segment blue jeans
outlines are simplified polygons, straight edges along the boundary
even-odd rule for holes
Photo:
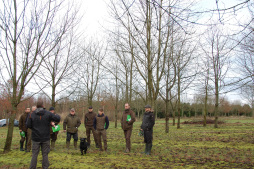
[[[32,141],[32,157],[30,167],[30,169],[36,169],[37,163],[37,158],[41,148],[42,154],[42,167],[43,169],[47,169],[49,167],[48,154],[50,151],[50,141],[42,142],[38,142]]]

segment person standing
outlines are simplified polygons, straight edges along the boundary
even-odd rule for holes
[[[91,105],[88,109],[88,113],[85,114],[84,122],[86,130],[87,141],[89,145],[87,146],[90,147],[91,142],[90,137],[91,131],[92,131],[96,147],[97,148],[99,148],[97,141],[97,138],[95,130],[93,126],[93,122],[96,116],[96,113],[93,112],[93,108]]]
[[[66,144],[66,148],[68,148],[69,149],[71,137],[72,136],[74,140],[74,145],[75,149],[77,149],[78,133],[78,127],[79,127],[81,123],[80,118],[75,114],[75,110],[73,107],[70,111],[70,114],[66,116],[66,117],[63,124],[63,129],[65,133],[66,131],[66,125],[67,127],[67,133]]]
[[[54,150],[55,148],[55,143],[57,139],[57,136],[59,132],[58,131],[54,132],[53,133],[52,127],[54,127],[59,124],[57,123],[59,122],[51,121],[50,133],[50,137],[51,141],[50,150]],[[56,114],[55,111],[54,107],[50,107],[49,111],[54,114]]]
[[[121,121],[121,126],[124,132],[125,139],[126,143],[126,148],[125,152],[128,153],[130,152],[131,148],[131,136],[132,132],[133,124],[136,120],[135,117],[135,113],[130,109],[130,105],[127,103],[125,103],[125,111],[123,113]]]
[[[32,143],[32,130],[29,128],[27,128],[27,145],[26,152],[30,152],[31,151]],[[27,118],[26,123],[31,113],[32,113],[38,108],[35,106],[36,105],[32,106],[32,109],[30,113],[28,113],[27,117],[26,120]]]
[[[30,112],[30,108],[28,106],[25,110],[25,112],[20,116],[19,123],[19,130],[20,132],[24,132],[24,136],[21,136],[20,145],[20,151],[24,151],[23,144],[24,146],[24,141],[25,143],[25,150],[27,153],[29,149],[30,152],[31,148],[31,141],[30,143],[28,138],[30,133],[28,133],[28,130],[26,124],[27,118]]]
[[[38,100],[37,105],[37,109],[29,115],[29,117],[27,121],[27,127],[31,129],[32,129],[32,157],[30,167],[30,169],[36,169],[37,163],[37,158],[41,148],[42,154],[42,167],[43,169],[47,169],[49,166],[48,154],[50,151],[50,122],[53,121],[60,122],[60,116],[49,112],[44,109],[44,105],[42,100]]]
[[[100,151],[103,151],[102,147],[101,138],[102,136],[104,144],[104,149],[106,152],[107,150],[107,141],[106,130],[107,130],[109,126],[109,122],[108,117],[104,115],[104,110],[101,108],[100,107],[98,114],[95,118],[93,124],[95,131],[96,129],[97,140],[98,146],[99,144]]]
[[[143,117],[142,126],[141,124],[141,129],[144,133],[144,141],[146,144],[145,148],[145,152],[144,153],[148,155],[152,154],[151,153],[152,146],[153,134],[153,127],[155,123],[155,117],[152,111],[151,112],[151,107],[150,105],[146,105],[145,108],[145,112]]]

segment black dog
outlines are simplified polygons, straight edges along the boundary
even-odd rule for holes
[[[86,154],[87,150],[88,142],[87,144],[86,138],[80,138],[80,147],[81,155]]]

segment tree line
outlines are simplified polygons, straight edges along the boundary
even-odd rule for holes
[[[88,37],[81,28],[82,9],[80,11],[80,1],[71,2],[62,0],[58,1],[24,1],[20,3],[15,0],[9,1],[1,0],[0,33],[1,38],[0,49],[1,96],[2,112],[10,112],[10,121],[4,151],[9,151],[12,143],[13,123],[18,113],[22,111],[21,105],[31,105],[33,98],[42,97],[60,112],[65,112],[71,107],[77,107],[83,114],[88,106],[107,106],[112,113],[116,128],[118,115],[122,108],[123,104],[127,102],[134,108],[138,116],[142,115],[143,105],[150,103],[158,117],[165,118],[165,132],[169,132],[169,118],[173,117],[173,124],[180,128],[181,117],[194,115],[202,115],[205,121],[206,117],[212,115],[215,119],[214,128],[218,127],[218,119],[221,114],[228,115],[234,114],[233,105],[227,106],[222,100],[232,91],[237,92],[251,109],[244,112],[245,115],[253,115],[254,106],[253,43],[253,3],[249,0],[238,1],[226,6],[222,0],[212,3],[211,8],[203,9],[194,1],[158,0],[133,1],[125,0],[111,0],[107,3],[110,16],[110,26],[104,26],[105,37]],[[242,106],[242,110],[237,110],[240,116],[246,106]],[[4,104],[7,98],[8,104]],[[194,96],[191,98],[185,95]]]

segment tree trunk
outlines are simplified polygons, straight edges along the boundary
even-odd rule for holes
[[[11,149],[13,134],[14,125],[14,121],[16,116],[17,108],[17,106],[13,107],[13,109],[11,113],[11,116],[9,118],[9,123],[7,118],[6,121],[7,119],[6,123],[8,124],[8,130],[5,144],[4,149],[4,153],[6,153],[10,151]]]
[[[166,103],[165,110],[165,120],[166,124],[165,127],[165,132],[168,133],[169,133],[169,108],[168,104],[169,104],[167,100],[166,99],[165,105]]]
[[[216,77],[215,82],[215,113],[214,111],[215,121],[214,128],[218,128],[218,118],[219,104],[219,91],[218,84],[218,80]]]

